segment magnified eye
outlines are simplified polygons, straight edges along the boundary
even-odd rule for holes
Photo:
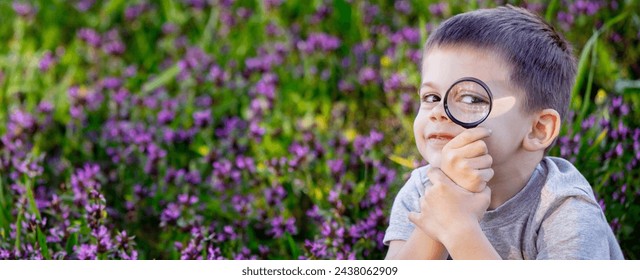
[[[469,91],[463,91],[459,96],[458,102],[464,103],[470,105],[477,105],[488,104],[488,101],[484,97],[477,93]]]

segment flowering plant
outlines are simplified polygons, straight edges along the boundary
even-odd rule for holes
[[[503,4],[507,1],[400,1],[320,0],[310,3],[276,0],[207,0],[157,1],[81,0],[65,1],[18,0],[0,2],[1,33],[0,70],[0,259],[383,259],[386,249],[382,242],[393,197],[420,161],[411,134],[418,98],[420,48],[430,31],[443,19],[460,12]],[[639,258],[640,186],[638,163],[640,159],[639,93],[638,42],[638,1],[558,0],[554,1],[508,1],[539,12],[564,32],[580,53],[580,68],[572,105],[573,114],[551,154],[571,159],[592,184],[627,258]]]

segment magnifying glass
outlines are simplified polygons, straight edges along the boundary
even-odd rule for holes
[[[447,90],[444,100],[443,106],[448,117],[455,123],[467,129],[476,127],[488,117],[492,109],[493,99],[492,93],[487,85],[479,79],[471,77],[466,77],[458,80]]]

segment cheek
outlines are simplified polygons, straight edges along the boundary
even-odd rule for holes
[[[426,115],[421,109],[417,115],[414,121],[413,129],[414,131],[414,135],[416,142],[423,141],[424,133],[427,122]]]
[[[495,120],[484,122],[482,126],[486,127],[492,130],[493,132],[491,136],[485,140],[489,152],[494,159],[494,163],[501,162],[513,155],[522,144],[523,130],[526,124],[517,122],[500,122]],[[514,115],[512,119],[517,119]]]

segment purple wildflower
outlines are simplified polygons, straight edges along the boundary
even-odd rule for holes
[[[405,15],[408,15],[411,11],[411,5],[408,1],[404,0],[400,0],[395,2],[394,6],[397,11]]]
[[[335,50],[340,46],[341,42],[338,38],[324,33],[313,33],[309,35],[306,41],[301,41],[297,43],[297,48],[304,53],[309,54],[315,52],[331,52]]]
[[[437,3],[429,5],[429,10],[432,15],[436,17],[440,17],[443,16],[445,10],[447,9],[448,5],[448,4],[444,2],[439,2],[441,3]]]
[[[20,16],[25,18],[34,16],[36,12],[36,9],[32,6],[26,3],[25,3],[14,1],[12,5],[13,10]]]
[[[85,12],[89,10],[95,4],[95,0],[79,0],[75,5],[76,9],[82,12]]]
[[[201,128],[205,127],[211,124],[212,121],[211,112],[210,110],[205,110],[201,111],[198,111],[193,113],[193,115],[194,123],[196,127]]]
[[[93,260],[97,259],[97,245],[83,244],[82,243],[79,247],[74,245],[74,249],[79,260]]]
[[[55,59],[51,51],[46,51],[42,57],[39,62],[39,68],[41,72],[46,72],[52,67],[55,62]]]
[[[101,43],[101,36],[95,30],[87,28],[83,28],[78,31],[77,36],[83,41],[93,47],[99,47]]]
[[[369,67],[365,67],[360,70],[358,77],[358,80],[360,84],[365,85],[369,84],[375,81],[378,77],[378,76],[376,72],[373,68]]]

